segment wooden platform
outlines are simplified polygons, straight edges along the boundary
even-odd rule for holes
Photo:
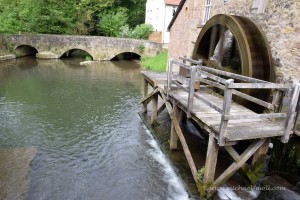
[[[201,61],[197,61],[181,57],[182,61],[169,60],[168,73],[158,73],[145,71],[141,72],[144,78],[144,97],[141,102],[143,105],[143,112],[147,112],[147,104],[152,101],[151,123],[155,124],[157,120],[157,116],[163,109],[167,109],[172,121],[172,126],[170,136],[170,149],[176,149],[179,140],[181,144],[200,194],[210,197],[215,191],[219,187],[224,183],[236,172],[240,169],[250,179],[253,184],[259,179],[252,170],[257,171],[256,167],[263,167],[260,163],[265,157],[267,153],[269,144],[268,138],[278,137],[284,143],[288,142],[290,138],[294,136],[294,130],[297,113],[300,107],[299,99],[300,91],[300,83],[296,79],[293,84],[279,84],[209,68],[201,65]],[[203,170],[197,169],[195,165],[182,131],[180,127],[180,113],[184,113],[209,134],[209,137],[204,173],[199,177]],[[233,163],[217,178],[215,178],[215,171],[217,163],[218,151],[219,147],[223,147],[233,159]],[[244,106],[237,103],[232,99],[245,100],[251,102],[265,108],[265,113],[257,113]],[[250,90],[272,90],[272,102],[252,96]],[[247,140],[249,145],[243,153],[239,154],[234,147],[238,142],[243,140]],[[159,95],[165,104],[158,108],[158,99]],[[179,65],[179,72],[173,72],[173,65]],[[245,163],[252,157],[252,166],[249,166]],[[148,85],[152,85],[152,92],[148,92]],[[286,108],[284,113],[282,107]],[[180,74],[182,71],[184,75]]]

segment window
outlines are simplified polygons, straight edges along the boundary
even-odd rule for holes
[[[250,10],[252,11],[250,12],[257,13],[263,13],[265,11],[266,1],[267,0],[253,0],[253,2],[252,6]]]
[[[211,4],[212,0],[205,0],[205,12],[204,16],[203,23],[204,24],[209,20],[210,16],[211,9],[212,5]]]

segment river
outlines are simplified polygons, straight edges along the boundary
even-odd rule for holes
[[[133,61],[100,62],[87,66],[81,67],[78,59],[48,60],[38,60],[34,58],[26,57],[15,60],[0,63],[0,157],[3,166],[0,170],[0,199],[58,199],[149,199],[188,199],[188,193],[185,185],[181,179],[176,173],[173,166],[162,152],[157,143],[146,128],[138,115],[140,108],[139,101],[142,95],[142,80],[139,65]]]
[[[169,116],[166,110],[158,116],[159,124],[155,126],[149,126],[149,115],[137,114],[141,109],[139,102],[142,96],[142,78],[139,64],[132,61],[96,62],[87,66],[79,66],[80,59],[41,60],[30,57],[26,57],[15,60],[0,62],[0,200],[16,200],[20,199],[37,200],[75,200],[79,199],[100,200],[172,200],[199,199],[197,189],[180,145],[178,151],[170,151],[168,142],[171,125]],[[189,121],[184,120],[181,125],[193,157],[198,169],[205,164],[206,148],[205,135],[198,131]],[[269,192],[255,190],[247,191],[232,191],[229,186],[240,186],[241,180],[237,175],[219,190],[213,199],[265,199],[270,197]],[[294,190],[294,186],[286,183],[281,179],[276,177],[270,180],[286,189],[271,195],[285,199],[299,199],[299,195]],[[219,174],[230,165],[232,161],[224,151],[220,151],[217,174]]]

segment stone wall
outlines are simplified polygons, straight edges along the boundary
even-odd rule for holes
[[[94,36],[76,36],[54,35],[0,35],[0,39],[5,38],[15,49],[21,45],[27,45],[35,48],[40,54],[44,53],[48,55],[53,55],[52,58],[59,58],[66,52],[73,49],[79,49],[83,50],[87,52],[92,56],[94,60],[110,60],[119,54],[128,52],[135,53],[142,56],[154,56],[163,49],[161,44],[144,40],[140,40],[117,38]]]
[[[294,78],[300,78],[300,0],[266,0],[265,12],[257,14],[251,11],[253,0],[229,0],[227,4],[222,0],[212,0],[211,17],[217,14],[225,14],[245,16],[250,18],[256,22],[262,29],[265,33],[270,44],[273,60],[275,72],[278,78],[284,81],[292,80]],[[180,56],[191,56],[194,46],[193,46],[201,29],[204,12],[204,0],[186,0],[186,1],[181,11],[171,29],[171,37],[169,47],[169,58],[177,58]]]

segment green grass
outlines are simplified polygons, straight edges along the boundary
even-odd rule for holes
[[[141,65],[147,70],[161,72],[165,72],[166,70],[167,64],[168,52],[166,51],[163,52],[153,57],[142,57],[141,61]]]

